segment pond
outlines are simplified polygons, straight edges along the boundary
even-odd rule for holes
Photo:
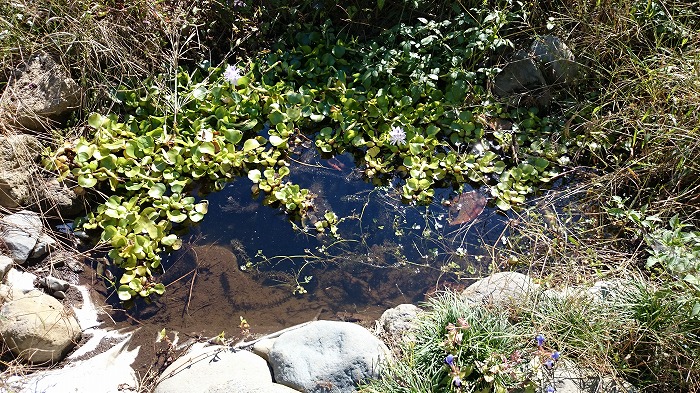
[[[419,303],[430,293],[448,286],[459,287],[470,283],[466,279],[485,272],[491,262],[484,246],[493,245],[505,234],[508,217],[497,209],[486,205],[487,200],[482,190],[468,190],[459,197],[451,190],[439,189],[430,206],[410,206],[402,203],[399,190],[392,185],[377,187],[363,180],[348,154],[324,160],[311,148],[306,155],[293,157],[291,180],[317,194],[314,215],[331,210],[344,219],[339,226],[340,240],[328,234],[319,235],[313,227],[302,230],[308,222],[292,222],[281,210],[265,206],[251,192],[251,182],[244,178],[232,182],[221,191],[204,196],[209,202],[209,212],[203,221],[187,229],[183,248],[166,256],[163,264],[165,271],[161,278],[167,289],[165,295],[150,302],[138,301],[129,309],[113,313],[113,318],[126,324],[147,327],[145,341],[152,340],[156,331],[165,328],[198,337],[212,337],[224,332],[227,338],[241,338],[241,317],[249,323],[251,334],[264,334],[313,319],[343,320],[370,324],[386,309],[402,303]]]

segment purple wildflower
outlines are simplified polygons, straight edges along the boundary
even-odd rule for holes
[[[454,376],[452,382],[452,384],[456,387],[461,387],[462,383],[462,381],[459,376]]]
[[[555,388],[551,386],[549,386],[546,388],[546,392],[549,393],[553,393],[555,392]]]
[[[550,369],[554,366],[554,361],[551,359],[547,359],[544,363],[545,366]]]
[[[454,355],[450,354],[448,354],[445,359],[445,363],[451,367],[454,366]]]
[[[540,334],[539,333],[536,337],[537,345],[540,347],[544,344],[545,340],[545,339],[544,335]]]
[[[560,355],[561,357],[560,352],[556,351],[554,351],[551,356],[552,359],[556,361],[557,359],[558,361],[560,357]]]

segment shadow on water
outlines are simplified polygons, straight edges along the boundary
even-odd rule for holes
[[[292,181],[317,193],[315,215],[330,209],[346,219],[340,224],[341,242],[328,235],[318,236],[313,228],[305,232],[294,228],[286,215],[279,210],[262,205],[261,198],[252,198],[249,179],[240,179],[228,185],[223,191],[207,195],[210,205],[209,212],[201,223],[191,228],[183,249],[164,257],[165,272],[160,278],[167,287],[165,295],[148,303],[140,301],[127,311],[130,319],[152,327],[173,329],[191,335],[211,337],[225,331],[228,336],[237,335],[241,316],[247,318],[253,334],[263,334],[316,318],[370,323],[386,309],[402,303],[418,303],[429,293],[450,286],[465,286],[468,278],[485,272],[490,262],[482,245],[494,245],[504,233],[508,218],[489,206],[473,221],[459,225],[449,225],[454,216],[444,201],[455,201],[455,193],[450,190],[437,190],[433,205],[420,207],[402,204],[398,188],[376,188],[361,179],[354,168],[351,157],[339,156],[329,160],[313,157],[306,157],[303,163],[294,163]]]

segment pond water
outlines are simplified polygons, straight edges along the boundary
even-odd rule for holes
[[[504,234],[508,217],[491,207],[480,205],[485,199],[477,199],[473,214],[479,216],[466,222],[454,204],[461,202],[451,190],[438,190],[431,206],[409,206],[401,203],[399,190],[391,185],[377,189],[359,176],[349,155],[326,159],[311,155],[293,163],[291,180],[317,194],[316,213],[331,209],[345,219],[339,226],[342,241],[329,235],[317,236],[315,229],[300,231],[301,222],[292,223],[282,211],[262,204],[262,197],[251,197],[251,182],[246,178],[231,183],[222,191],[205,195],[211,205],[203,222],[188,229],[183,249],[165,256],[163,265],[166,272],[160,277],[167,287],[165,295],[150,302],[138,301],[130,309],[113,313],[113,318],[127,324],[147,327],[145,339],[153,341],[156,331],[165,328],[193,336],[212,337],[225,331],[226,337],[241,337],[240,318],[246,318],[252,334],[264,334],[316,318],[371,323],[386,309],[402,303],[420,303],[428,293],[450,286],[459,287],[470,283],[469,278],[486,272],[490,261],[483,245],[494,245]]]

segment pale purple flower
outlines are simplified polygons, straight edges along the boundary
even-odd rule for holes
[[[230,83],[234,85],[236,85],[241,77],[242,77],[240,69],[234,65],[227,65],[227,67],[223,75],[224,79]]]
[[[246,6],[246,2],[243,0],[233,0],[233,5],[236,7],[244,7]]]
[[[549,393],[553,393],[555,392],[555,388],[551,387],[553,386],[549,386],[546,388],[546,392]]]
[[[545,340],[545,339],[544,335],[540,334],[539,333],[536,337],[537,345],[540,347],[544,344]]]
[[[393,145],[398,145],[406,143],[406,134],[402,128],[394,125],[389,133],[389,143]]]
[[[545,366],[549,369],[551,369],[554,365],[554,361],[551,359],[547,359],[544,363]]]
[[[454,355],[450,354],[448,354],[445,359],[445,363],[450,366],[453,366],[454,364]]]
[[[460,377],[458,376],[454,376],[452,382],[452,384],[456,387],[460,387],[462,385],[462,381]]]
[[[560,356],[560,352],[556,351],[554,351],[551,356],[552,359],[556,361],[557,360],[559,359],[561,355]]]

